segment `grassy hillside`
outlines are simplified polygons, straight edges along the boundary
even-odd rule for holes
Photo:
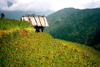
[[[39,32],[41,33],[35,33],[31,28],[31,30],[27,30],[25,29],[30,29],[30,27],[26,27],[26,28],[20,29],[13,32],[3,34],[0,38],[0,67],[99,67],[100,65],[100,52],[96,50],[91,47],[86,46],[81,44],[79,44],[72,42],[62,40],[58,39],[54,39],[50,34]],[[2,20],[6,20],[8,19],[4,19]],[[12,21],[14,20],[9,20]]]
[[[35,33],[35,29],[30,26],[30,23],[29,23],[25,21],[21,21],[13,19],[1,19],[0,17],[0,36],[6,33],[8,33],[18,30],[22,30],[20,29],[24,30],[29,31],[33,30]]]
[[[100,15],[100,8],[94,9],[86,9],[82,10],[71,8],[67,8],[60,10],[48,16],[47,15],[48,24],[49,22],[49,27],[44,30],[49,33],[55,38],[63,39],[64,40],[76,42],[82,44],[88,45],[94,47],[94,44],[96,47],[96,44],[99,48],[97,49],[100,49],[99,44],[100,46],[100,21],[99,23],[100,17],[99,19]]]

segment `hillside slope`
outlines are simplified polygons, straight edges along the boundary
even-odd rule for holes
[[[50,33],[54,38],[57,38],[65,40],[70,41],[76,42],[81,44],[90,45],[88,46],[100,45],[100,21],[99,23],[100,19],[100,8],[94,9],[86,9],[82,10],[71,8],[66,8],[61,10],[60,10],[48,16],[47,17],[48,22],[50,27],[46,28],[45,31],[46,32]],[[99,46],[98,47],[100,48]]]
[[[95,49],[92,48],[81,44],[79,44],[72,42],[56,39],[54,39],[50,34],[39,32],[41,33],[36,33],[33,31],[27,30],[27,31],[23,28],[24,29],[14,31],[14,32],[7,33],[3,34],[0,38],[0,67],[55,67],[53,66],[60,67],[98,67],[100,66],[99,62],[100,64],[100,52],[95,50]]]
[[[30,23],[29,23],[25,21],[21,21],[13,19],[1,19],[0,17],[0,38],[3,34],[8,33],[10,33],[18,30],[22,31],[20,30],[30,31],[34,31],[35,33],[35,29],[31,27]]]

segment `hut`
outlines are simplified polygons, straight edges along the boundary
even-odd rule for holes
[[[28,21],[31,25],[33,27],[36,29],[36,32],[40,32],[40,28],[43,33],[44,28],[49,26],[47,22],[47,20],[45,16],[44,15],[40,15],[30,14],[26,14],[26,15],[21,17],[21,20],[24,21]]]

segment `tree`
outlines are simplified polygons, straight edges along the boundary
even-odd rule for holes
[[[5,16],[2,12],[1,14],[1,18],[4,18]]]

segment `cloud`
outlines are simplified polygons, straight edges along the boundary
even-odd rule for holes
[[[100,3],[99,0],[0,0],[0,8],[1,10],[10,11],[18,10],[25,11],[44,11],[51,10],[55,11],[65,8],[71,7],[80,9],[84,9],[90,7],[88,8],[93,8],[100,7],[100,5],[97,5],[97,2],[99,4]],[[9,2],[13,4],[9,7],[8,7],[7,3]],[[91,5],[86,5],[89,4]]]
[[[8,6],[9,7],[13,5],[11,2],[7,2]]]
[[[97,7],[100,8],[100,2],[93,2],[93,1],[89,3],[84,5],[84,6],[89,8],[93,8]]]
[[[7,7],[7,3],[6,0],[0,0],[0,8],[2,8]]]

